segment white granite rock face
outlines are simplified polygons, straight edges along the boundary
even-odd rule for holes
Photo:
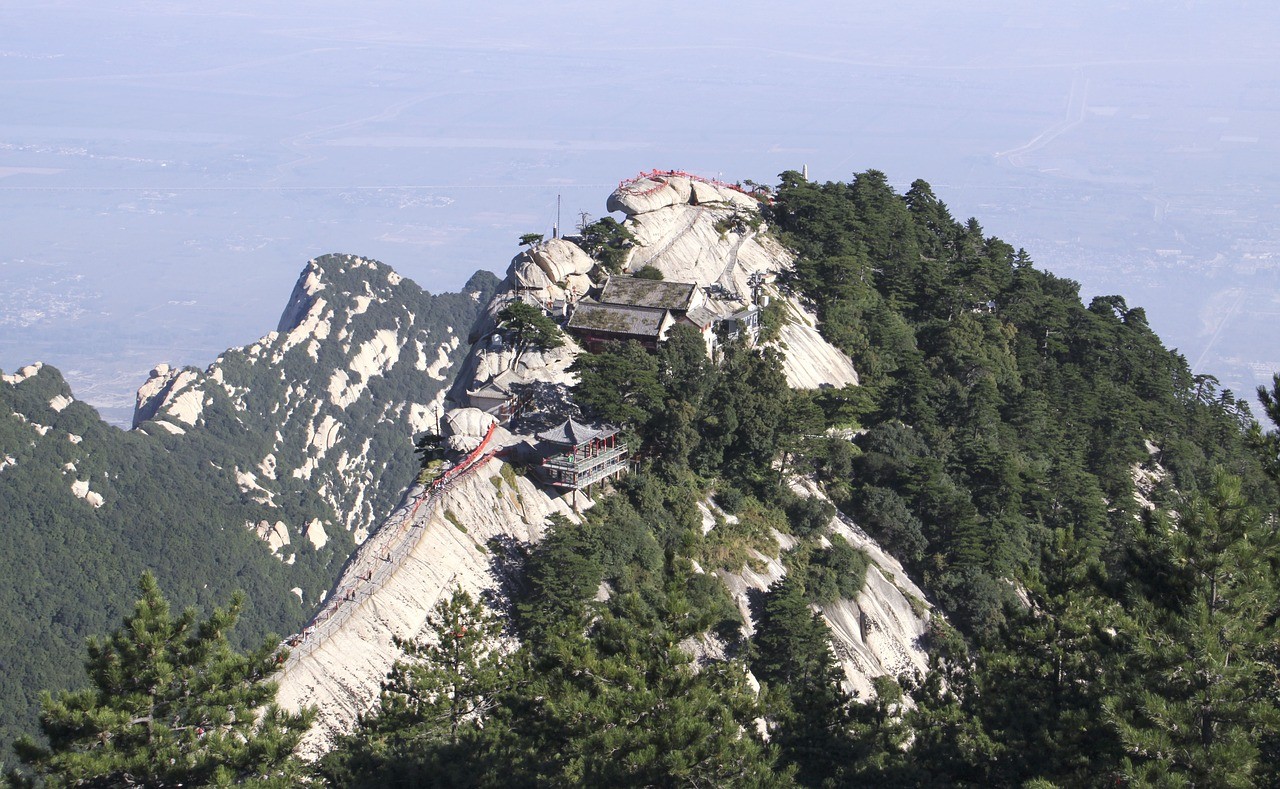
[[[879,676],[924,673],[928,666],[923,640],[931,613],[924,594],[910,579],[899,562],[885,552],[859,528],[840,515],[831,521],[832,532],[842,536],[854,547],[866,552],[871,560],[863,590],[854,598],[814,607],[830,627],[833,646],[845,676],[845,689],[864,700],[875,696],[871,680]],[[716,571],[738,604],[748,634],[754,633],[755,627],[748,602],[752,590],[763,591],[785,575],[785,567],[776,559],[757,554],[761,569],[746,567],[735,573]],[[800,495],[825,497],[812,482],[798,480],[792,486]],[[794,542],[787,535],[775,534],[784,551]]]
[[[343,626],[279,675],[278,701],[289,710],[313,704],[319,710],[316,725],[302,742],[301,753],[313,759],[330,746],[335,737],[352,729],[358,715],[375,705],[381,684],[399,654],[392,637],[411,638],[421,634],[433,605],[459,587],[478,597],[486,590],[497,590],[501,581],[495,569],[494,554],[486,545],[493,537],[524,542],[540,540],[547,517],[557,511],[576,521],[577,517],[561,498],[551,498],[529,480],[517,476],[514,488],[505,482],[496,486],[490,479],[500,478],[501,461],[491,460],[463,479],[432,506],[418,509],[410,538],[416,541],[403,562],[372,597],[358,602]],[[337,588],[380,561],[379,547],[369,543],[350,566]],[[453,523],[453,519],[465,526],[465,533]],[[412,509],[412,501],[401,508]]]
[[[828,385],[838,388],[848,385],[857,385],[860,380],[850,358],[822,337],[818,331],[816,317],[793,298],[788,298],[783,301],[789,309],[791,319],[781,327],[778,346],[784,350],[784,367],[790,387],[802,389],[816,389]]]
[[[630,217],[659,210],[666,207],[688,204],[707,205],[722,205],[758,211],[758,203],[752,198],[732,188],[686,176],[655,176],[634,180],[621,187],[612,194],[607,203],[607,211],[622,211]]]
[[[443,391],[437,398],[428,404],[412,403],[408,404],[408,417],[410,425],[414,434],[430,431],[435,432],[437,425],[437,418],[442,419],[444,409],[443,402]]]
[[[104,499],[102,495],[90,489],[89,481],[85,480],[77,480],[72,483],[70,487],[71,493],[75,496],[84,500],[94,508],[97,509],[103,505]]]
[[[384,440],[386,430],[402,430],[406,441],[424,422],[424,409],[458,361],[461,341],[452,327],[442,332],[436,321],[416,320],[410,305],[421,303],[422,292],[380,264],[353,256],[329,255],[310,261],[297,283],[277,329],[243,348],[231,348],[203,371],[158,365],[138,391],[133,424],[151,434],[183,435],[204,425],[205,420],[229,403],[243,424],[267,425],[276,438],[254,471],[258,473],[250,495],[261,503],[269,502],[274,492],[294,486],[293,480],[304,480],[334,509],[335,521],[358,536],[366,534],[380,519],[389,492],[378,485],[387,472],[386,458],[370,457],[370,446],[350,446],[350,436],[374,424]],[[372,402],[392,388],[406,394],[403,402]],[[421,406],[412,409],[414,394]]]
[[[508,345],[494,349],[484,347],[473,350],[472,383],[476,385],[487,382],[505,373],[511,373],[522,382],[540,381],[556,383],[575,383],[577,378],[568,372],[567,368],[572,364],[581,349],[567,336],[565,345],[551,350],[528,349],[520,351]]]
[[[173,370],[166,364],[159,364],[151,371],[149,379],[137,390],[133,427],[137,427],[143,422],[150,419],[167,419],[172,422],[180,422],[193,427],[198,421],[203,411],[205,396],[201,383],[205,376],[194,370]]]
[[[256,524],[248,522],[244,525],[253,532],[262,540],[268,544],[270,551],[281,559],[281,549],[292,544],[287,525],[282,521],[277,520],[273,523],[266,520],[261,520]]]
[[[568,276],[586,274],[594,268],[596,262],[575,244],[563,239],[552,239],[538,244],[526,253],[529,257],[546,275],[554,283],[563,282]]]
[[[470,452],[478,447],[491,426],[497,422],[495,417],[477,408],[458,408],[448,412],[444,421],[445,433],[449,448],[460,453]]]
[[[684,193],[683,187],[666,190],[672,199],[633,201],[618,198],[629,206],[626,226],[638,241],[626,265],[631,272],[650,265],[658,269],[667,280],[717,286],[737,296],[736,309],[747,308],[751,292],[750,278],[754,275],[764,276],[763,295],[784,301],[791,320],[784,325],[778,345],[784,353],[784,363],[789,385],[797,388],[840,387],[858,384],[857,373],[848,357],[825,340],[818,331],[816,318],[795,300],[780,293],[773,283],[779,273],[792,267],[795,257],[761,229],[752,229],[751,224],[759,219],[759,207],[753,198],[733,190],[693,180],[693,190],[712,190],[722,200],[699,200],[697,204],[674,199]],[[711,302],[708,306],[721,314],[735,310],[734,302]]]
[[[315,549],[320,551],[327,543],[329,538],[323,527],[323,523],[317,518],[312,520],[308,525],[305,535]]]
[[[135,428],[144,421],[154,416],[162,402],[164,393],[172,381],[169,365],[161,363],[152,369],[148,380],[137,390],[133,423]]]
[[[0,380],[12,385],[16,385],[29,378],[37,375],[43,367],[43,362],[36,362],[22,368],[15,373],[0,376]]]

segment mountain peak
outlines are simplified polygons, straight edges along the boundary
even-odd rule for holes
[[[58,369],[37,360],[10,374],[0,374],[0,381],[14,387],[21,386],[29,402],[41,401],[47,403],[48,407],[58,413],[75,400],[69,385]]]
[[[302,271],[278,323],[277,332],[281,335],[290,334],[307,323],[313,307],[321,298],[319,294],[325,293],[324,299],[331,304],[348,298],[353,308],[346,310],[352,314],[361,314],[373,300],[383,302],[391,300],[402,285],[408,284],[419,290],[412,282],[404,279],[389,266],[378,261],[350,254],[331,253],[310,260]]]

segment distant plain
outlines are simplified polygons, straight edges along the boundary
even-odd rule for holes
[[[563,227],[599,214],[617,181],[654,166],[772,184],[780,171],[807,166],[813,179],[843,180],[868,167],[883,170],[900,190],[923,177],[958,218],[977,217],[986,231],[1028,251],[1039,266],[1080,282],[1085,296],[1122,293],[1196,369],[1249,396],[1280,367],[1275,325],[1280,309],[1280,9],[1250,3],[1063,2],[1042,10],[1011,3],[812,4],[795,8],[766,3],[613,5],[576,2],[533,8],[509,2],[462,4],[226,3],[118,2],[6,3],[0,14],[0,326],[0,368],[8,371],[38,359],[62,368],[77,394],[117,424],[127,424],[134,391],[155,363],[204,366],[228,346],[245,344],[274,328],[298,272],[309,257],[336,250],[378,258],[432,291],[457,290],[477,267],[503,271],[522,232],[550,232],[560,195]]]

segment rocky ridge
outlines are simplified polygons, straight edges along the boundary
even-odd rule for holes
[[[158,365],[138,392],[133,422],[135,430],[181,435],[209,424],[204,410],[219,401],[229,404],[228,414],[239,426],[268,435],[257,457],[234,469],[240,491],[268,508],[278,510],[277,497],[302,488],[317,493],[330,510],[330,518],[271,518],[247,524],[278,552],[284,545],[306,540],[319,549],[334,529],[349,532],[358,545],[411,481],[415,464],[408,438],[429,428],[443,412],[444,381],[466,353],[461,340],[474,317],[474,304],[487,300],[487,277],[468,284],[465,294],[432,296],[381,263],[349,255],[329,255],[309,262],[299,279],[275,331],[246,346],[230,349],[203,371]]]
[[[411,438],[434,423],[448,379],[466,355],[465,336],[498,280],[486,271],[473,277],[464,293],[431,295],[376,261],[330,254],[307,263],[276,331],[244,347],[228,350],[204,370],[158,365],[139,391],[133,430],[120,431],[75,397],[57,369],[39,362],[2,376],[0,398],[0,554],[25,571],[0,578],[0,632],[5,632],[6,671],[0,675],[0,750],[17,734],[33,731],[39,688],[71,687],[83,682],[83,639],[110,631],[134,599],[134,583],[144,570],[152,571],[175,604],[211,610],[242,588],[254,602],[236,633],[247,642],[296,629],[329,589],[352,550],[400,497],[419,472]]]
[[[501,567],[486,547],[486,540],[537,540],[546,514],[570,511],[563,499],[523,478],[504,482],[498,460],[489,460],[443,496],[408,502],[392,520],[410,532],[412,560],[393,570],[389,581],[352,601],[344,624],[334,632],[298,642],[303,653],[280,676],[280,699],[292,708],[315,704],[319,721],[304,743],[304,752],[315,757],[376,702],[382,679],[399,655],[391,638],[422,636],[428,610],[454,586],[495,596],[502,591]],[[762,230],[758,202],[739,191],[686,176],[632,180],[609,198],[609,209],[622,211],[637,243],[626,264],[629,271],[652,265],[669,281],[697,283],[710,294],[708,309],[728,315],[747,307],[755,279],[762,295],[783,301],[791,317],[775,345],[784,353],[788,382],[796,388],[855,385],[858,377],[849,359],[820,337],[812,314],[776,286],[777,275],[791,266],[791,254]],[[493,342],[494,315],[519,292],[546,305],[584,293],[594,263],[570,241],[556,239],[516,256],[481,322],[472,333],[473,346],[450,391],[452,406],[444,427],[454,451],[472,451],[488,436],[500,447],[527,439],[498,428],[489,433],[493,418],[466,404],[467,393],[488,385],[538,385],[562,389],[575,382],[568,368],[581,349],[571,340],[552,352],[520,352]],[[831,527],[873,558],[866,586],[856,598],[822,606],[850,690],[869,695],[872,677],[924,669],[925,656],[921,642],[929,613],[922,594],[899,565],[853,524],[836,518]],[[747,594],[764,589],[785,572],[775,557],[758,556],[766,570],[721,574],[752,628]],[[377,559],[364,547],[338,584],[357,584]],[[810,484],[796,482],[804,495],[823,495]]]

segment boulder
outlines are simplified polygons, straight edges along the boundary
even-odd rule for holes
[[[709,203],[726,202],[726,198],[720,193],[720,189],[711,184],[703,182],[692,182],[692,202],[699,205],[704,205]]]
[[[608,199],[606,206],[610,212],[621,211],[629,217],[650,212],[661,208],[688,203],[691,195],[691,188],[682,189],[669,183],[669,179],[653,178],[643,178],[623,185],[613,192]],[[687,185],[688,179],[683,179]]]
[[[517,289],[542,289],[555,286],[555,281],[539,266],[533,260],[527,251],[513,258],[510,268],[512,279]]]
[[[37,375],[43,366],[43,362],[36,362],[20,369],[17,373],[0,376],[2,380],[9,384],[16,385],[29,378]]]
[[[586,294],[593,284],[590,278],[585,274],[573,274],[568,276],[565,280],[568,292],[579,298]]]
[[[528,253],[523,253],[513,260],[511,266],[511,279],[520,293],[530,293],[534,298],[543,303],[548,303],[564,297],[564,290],[536,263]],[[571,279],[579,275],[570,275]]]
[[[594,260],[575,244],[563,239],[552,239],[536,246],[527,253],[529,257],[550,279],[554,284],[563,282],[571,275],[588,273],[596,265]]]
[[[178,371],[172,370],[168,364],[161,363],[155,366],[150,372],[149,378],[136,392],[135,410],[132,422],[132,427],[136,428],[143,422],[155,417],[164,404],[174,382],[178,375]]]
[[[758,210],[759,204],[754,198],[730,187],[682,175],[655,175],[624,183],[608,198],[607,207],[609,211],[621,211],[631,218],[672,206],[718,204],[746,210]]]
[[[449,448],[459,452],[469,452],[478,447],[491,426],[497,422],[495,417],[477,408],[460,408],[449,411],[445,416],[444,430]]]

